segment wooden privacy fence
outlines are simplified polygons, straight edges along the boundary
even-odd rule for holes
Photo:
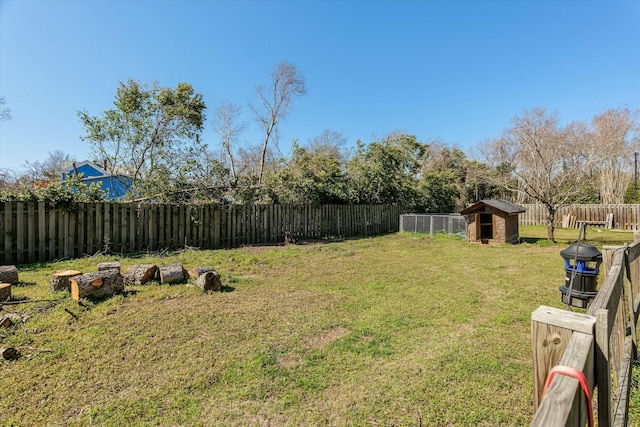
[[[604,255],[606,276],[598,293],[584,314],[540,306],[532,315],[532,332],[534,363],[534,405],[537,409],[532,426],[584,426],[590,409],[578,380],[567,376],[554,376],[546,395],[542,398],[541,394],[549,371],[556,365],[573,367],[585,374],[590,392],[597,386],[597,418],[599,426],[627,426],[631,373],[637,350],[636,326],[638,321],[640,302],[640,239],[631,245],[621,248],[605,248]]]
[[[405,212],[405,207],[389,205],[257,205],[201,206],[118,203],[76,203],[65,209],[49,207],[46,203],[0,202],[0,264],[17,264],[80,257],[86,254],[92,255],[106,249],[120,253],[182,248],[186,246],[210,249],[237,247],[242,245],[278,243],[284,241],[285,233],[295,238],[302,239],[372,235],[399,230],[399,216]]]
[[[576,218],[576,221],[606,222],[608,213],[613,213],[613,228],[629,230],[636,230],[640,229],[640,204],[615,204],[611,205],[595,204],[576,204],[560,207],[556,213],[554,221],[554,226],[558,227],[562,226],[562,220],[565,215],[571,215]],[[536,204],[525,204],[526,212],[519,215],[519,223],[522,225],[547,225],[547,210],[544,205]]]

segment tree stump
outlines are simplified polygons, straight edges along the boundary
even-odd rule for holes
[[[160,280],[162,284],[176,283],[183,282],[186,278],[187,274],[181,263],[177,263],[162,267],[159,267],[159,272]]]
[[[11,347],[0,347],[0,353],[4,359],[8,360],[15,359],[18,357],[18,353],[16,349]]]
[[[121,292],[125,289],[123,279],[117,270],[112,269],[71,277],[70,282],[71,298],[77,301],[82,298],[91,297],[99,298],[100,297],[110,296]]]
[[[71,278],[82,274],[82,272],[77,270],[66,270],[52,274],[49,287],[49,292],[55,292],[63,290],[70,290],[70,280]]]
[[[140,285],[144,284],[155,277],[157,270],[157,266],[153,264],[137,264],[127,269],[124,276],[124,285]]]
[[[18,272],[17,268],[13,265],[2,265],[0,268],[0,283],[4,283],[17,284],[18,282]]]
[[[12,284],[10,283],[0,283],[0,301],[4,301],[10,299],[11,297],[11,290]]]
[[[221,291],[221,286],[220,277],[218,273],[214,271],[208,271],[198,276],[195,282],[196,285],[204,291],[212,290],[213,291]]]
[[[121,267],[121,263],[116,261],[117,262],[103,262],[98,264],[98,271],[103,271],[113,269],[117,269],[119,274]]]

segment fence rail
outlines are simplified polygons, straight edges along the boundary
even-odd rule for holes
[[[576,204],[560,207],[556,213],[554,221],[554,226],[559,227],[562,225],[562,220],[565,215],[571,215],[575,217],[577,221],[596,221],[605,222],[609,213],[613,213],[613,227],[626,230],[636,230],[640,229],[640,204],[615,204],[611,205],[595,204]],[[519,221],[521,225],[547,225],[547,210],[544,205],[536,204],[525,204],[526,212],[519,215]]]
[[[111,203],[76,203],[65,209],[49,207],[46,203],[0,202],[0,264],[18,264],[79,257],[103,251],[107,246],[112,252],[127,253],[148,250],[174,249],[187,246],[211,249],[235,247],[251,244],[264,244],[284,242],[285,232],[298,239],[374,235],[399,230],[399,216],[405,212],[405,207],[389,205],[257,205],[201,206]]]
[[[585,315],[542,306],[532,314],[532,334],[534,354],[534,405],[538,407],[532,426],[584,426],[589,409],[577,380],[565,377],[554,378],[546,396],[542,399],[542,383],[553,366],[558,364],[573,367],[584,373],[588,381],[590,390],[597,385],[597,417],[599,426],[626,426],[628,422],[629,396],[633,364],[637,351],[637,340],[636,327],[640,310],[640,240],[636,240],[632,245],[621,248],[605,248],[604,256],[606,276],[598,293],[589,306]]]

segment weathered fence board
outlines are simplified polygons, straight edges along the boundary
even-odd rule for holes
[[[187,246],[208,249],[235,247],[248,244],[282,243],[287,232],[297,239],[312,239],[376,234],[398,231],[400,215],[406,212],[405,208],[398,206],[335,205],[320,206],[262,205],[206,206],[186,206],[126,203],[119,204],[103,203],[74,204],[63,207],[52,207],[46,203],[4,202],[0,207],[0,264],[16,264],[78,257],[103,251],[122,253],[151,250],[178,249]]]
[[[577,221],[606,221],[607,214],[613,213],[613,228],[628,230],[640,230],[640,204],[617,204],[613,205],[591,204],[582,204],[578,205],[568,205],[560,207],[556,213],[553,226],[558,227],[562,226],[562,220],[565,215],[571,215],[575,217]],[[519,221],[521,225],[547,225],[547,210],[543,205],[537,204],[524,204],[525,212],[519,215]]]

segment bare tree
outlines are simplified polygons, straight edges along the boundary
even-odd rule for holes
[[[11,120],[12,118],[11,110],[7,107],[2,107],[7,104],[5,98],[0,96],[0,122],[5,121]]]
[[[44,179],[50,181],[61,181],[61,172],[68,166],[77,159],[68,154],[58,149],[48,153],[48,157],[43,161],[32,161],[34,162],[27,161],[25,162],[26,174],[30,181],[40,179]]]
[[[342,133],[333,130],[325,129],[321,133],[310,140],[307,146],[310,152],[322,153],[328,155],[334,156],[340,163],[347,161],[347,156],[345,153],[345,149],[347,138]]]
[[[506,130],[501,138],[491,142],[484,147],[484,153],[489,163],[498,169],[507,172],[494,175],[496,183],[515,193],[521,193],[528,198],[542,204],[547,208],[548,240],[554,243],[554,220],[556,211],[579,194],[582,186],[589,177],[588,172],[593,163],[589,153],[585,148],[586,132],[585,125],[578,123],[572,123],[565,127],[559,127],[557,114],[548,112],[542,108],[537,108],[513,119],[511,127]]]
[[[221,101],[214,110],[213,115],[213,128],[219,135],[221,140],[223,155],[228,159],[232,182],[237,184],[237,176],[233,152],[238,136],[248,127],[246,122],[239,121],[242,112],[240,107],[229,101]]]
[[[601,203],[606,204],[623,203],[626,191],[632,177],[633,159],[633,153],[638,150],[639,140],[638,131],[637,112],[633,112],[627,109],[611,109],[597,116],[592,120],[590,137],[593,139],[590,145],[594,151],[596,159],[594,170],[598,181]]]
[[[258,185],[262,184],[264,169],[265,158],[269,142],[272,141],[277,145],[277,124],[282,120],[286,119],[292,108],[292,104],[294,99],[305,94],[306,92],[305,80],[294,65],[286,62],[276,64],[274,69],[271,73],[271,82],[269,88],[262,85],[257,85],[255,93],[258,104],[251,104],[250,107],[256,120],[264,131],[265,135],[262,147],[260,165],[258,176]]]
[[[24,187],[24,183],[21,182],[21,178],[18,173],[11,169],[5,168],[0,168],[0,191],[6,190],[7,191],[20,191]]]

